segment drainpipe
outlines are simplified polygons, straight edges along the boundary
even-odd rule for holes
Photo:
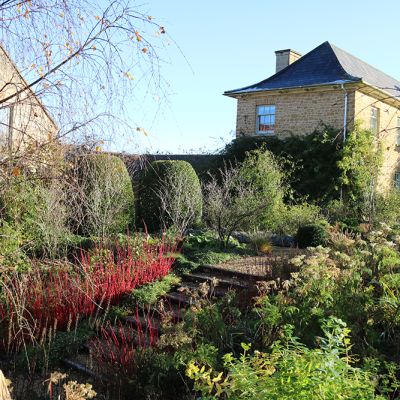
[[[344,92],[344,113],[343,132],[343,141],[344,143],[346,139],[347,127],[347,121],[348,103],[348,93],[344,86],[343,82],[341,85],[341,88]]]

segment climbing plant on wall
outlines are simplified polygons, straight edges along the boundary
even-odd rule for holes
[[[340,172],[339,181],[342,188],[343,200],[346,205],[357,217],[359,221],[363,220],[372,223],[375,215],[375,208],[378,178],[383,159],[381,144],[370,130],[362,129],[357,123],[355,128],[351,131],[346,139],[338,165]]]

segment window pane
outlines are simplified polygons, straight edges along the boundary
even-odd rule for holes
[[[397,117],[397,125],[396,134],[397,136],[396,143],[399,147],[400,145],[400,117]]]
[[[9,131],[10,115],[10,108],[0,108],[0,144],[3,145],[7,143],[8,135]]]
[[[274,134],[275,124],[275,105],[261,105],[257,107],[257,134]]]
[[[370,122],[370,129],[373,134],[377,134],[379,130],[378,122],[379,120],[379,112],[378,108],[374,107],[371,107]]]
[[[399,189],[400,187],[400,172],[396,172],[395,175],[394,180],[394,184],[395,188]]]

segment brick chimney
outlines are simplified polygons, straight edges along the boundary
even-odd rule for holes
[[[275,51],[276,57],[276,73],[280,71],[297,60],[302,56],[301,54],[293,50],[289,49],[284,49],[286,50],[281,50]]]

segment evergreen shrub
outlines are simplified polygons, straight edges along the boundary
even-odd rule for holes
[[[130,176],[124,163],[120,158],[107,154],[89,154],[75,160],[75,172],[77,175],[79,189],[76,197],[74,209],[70,210],[71,218],[75,227],[75,231],[86,236],[98,236],[103,237],[110,234],[123,233],[134,226],[135,212],[135,204],[134,193]]]
[[[325,227],[320,224],[310,224],[304,225],[299,227],[296,237],[298,245],[301,248],[314,247],[319,246],[323,246],[327,243],[328,235]]]
[[[177,223],[183,223],[183,220],[189,226],[200,222],[202,213],[202,195],[200,181],[194,169],[188,162],[181,160],[162,160],[152,162],[148,167],[141,178],[139,206],[141,220],[151,232],[170,227]]]

